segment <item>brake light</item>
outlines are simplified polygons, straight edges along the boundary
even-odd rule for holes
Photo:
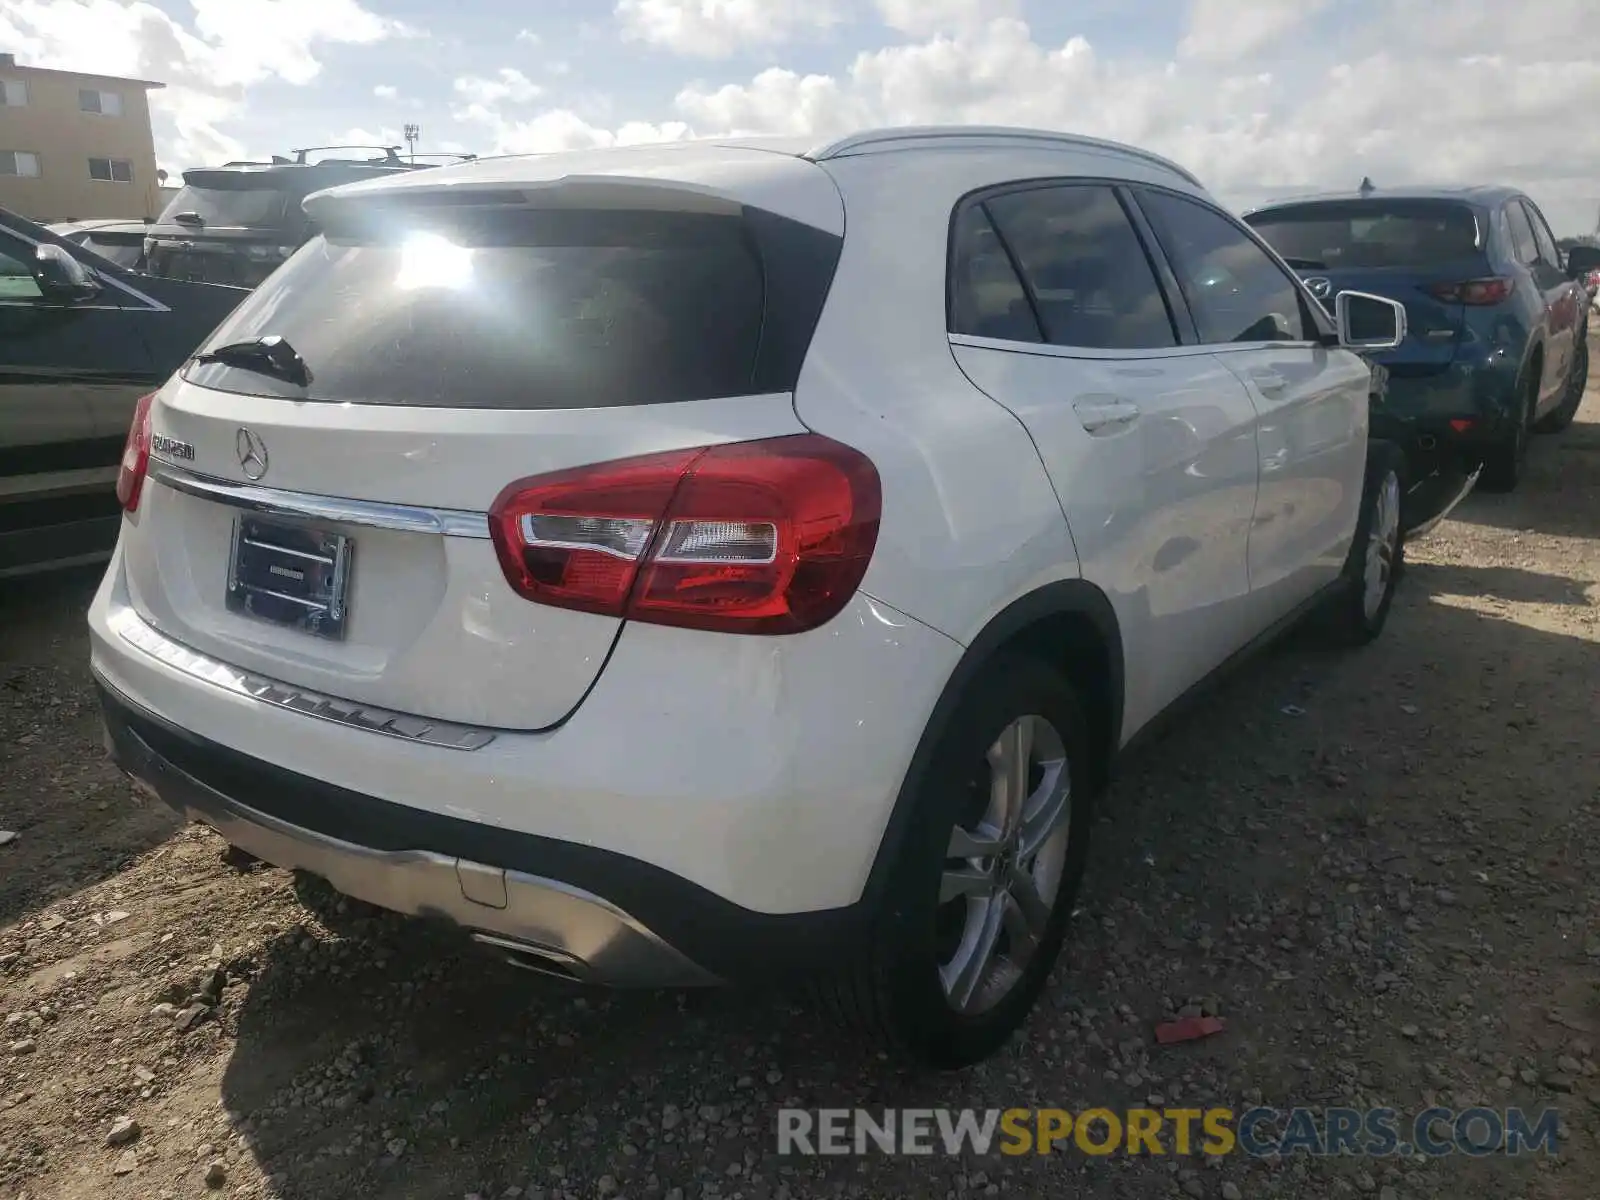
[[[1472,306],[1483,306],[1497,304],[1507,299],[1512,293],[1514,284],[1511,278],[1491,277],[1452,283],[1442,283],[1429,285],[1426,290],[1435,298],[1446,303],[1457,303]]]
[[[875,546],[881,511],[881,488],[876,468],[863,454],[819,435],[805,434],[635,457],[521,480],[503,490],[490,510],[490,532],[507,581],[521,596],[539,603],[658,624],[730,632],[788,635],[820,626],[840,612],[860,585]]]
[[[141,396],[137,401],[121,460],[116,488],[117,499],[125,511],[131,513],[137,510],[143,483],[148,472],[151,444],[150,412],[155,393]]]

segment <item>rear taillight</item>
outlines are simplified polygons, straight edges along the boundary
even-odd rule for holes
[[[815,628],[838,614],[854,594],[866,571],[877,537],[881,508],[880,478],[870,460],[855,450],[818,435],[804,434],[642,456],[521,480],[504,489],[491,508],[490,530],[506,579],[521,596],[544,604],[659,624],[730,632],[784,634]]]
[[[1429,284],[1426,290],[1435,298],[1446,303],[1455,303],[1473,306],[1481,306],[1497,304],[1507,299],[1513,292],[1513,282],[1510,278],[1492,277],[1450,283]]]
[[[136,404],[121,460],[116,489],[118,499],[124,510],[131,513],[137,510],[145,478],[148,471],[151,443],[150,414],[154,393],[141,396]]]

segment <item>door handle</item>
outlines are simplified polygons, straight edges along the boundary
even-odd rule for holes
[[[1095,433],[1124,427],[1135,421],[1141,414],[1139,408],[1130,401],[1114,399],[1099,399],[1095,400],[1081,400],[1074,403],[1074,408],[1086,432]]]
[[[1263,369],[1250,371],[1251,378],[1264,394],[1270,395],[1283,391],[1287,385],[1286,379],[1276,371]]]

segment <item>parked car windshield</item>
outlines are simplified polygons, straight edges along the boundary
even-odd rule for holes
[[[164,225],[173,224],[178,214],[194,213],[208,226],[255,228],[273,228],[282,223],[286,212],[287,194],[274,188],[204,188],[186,184],[164,209],[159,222]]]
[[[1479,257],[1483,254],[1478,221],[1468,205],[1445,201],[1396,199],[1307,203],[1253,213],[1244,219],[1294,267],[1309,270],[1422,268]]]

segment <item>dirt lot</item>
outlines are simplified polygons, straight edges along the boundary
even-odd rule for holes
[[[1577,426],[1535,444],[1532,479],[1513,497],[1474,496],[1456,519],[1416,546],[1386,638],[1359,654],[1336,654],[1302,635],[1244,673],[1114,788],[1066,958],[1027,1032],[1000,1059],[959,1077],[910,1077],[850,1050],[788,995],[582,993],[514,971],[442,934],[396,920],[303,908],[283,872],[225,865],[220,840],[139,802],[103,758],[80,618],[94,578],[37,583],[0,597],[0,828],[18,832],[0,859],[0,1198],[246,1196],[333,1198],[956,1196],[1522,1198],[1595,1196],[1600,1128],[1600,881],[1586,867],[1600,847],[1600,418],[1600,393],[1592,392]],[[776,1107],[1190,1105],[1306,1105],[1559,1107],[1563,1138],[1559,1157],[1252,1160],[1248,1158],[776,1158]],[[1228,1018],[1227,1032],[1202,1042],[1159,1048],[1153,1022],[1202,997]],[[120,1117],[138,1123],[118,1145],[107,1140]]]

